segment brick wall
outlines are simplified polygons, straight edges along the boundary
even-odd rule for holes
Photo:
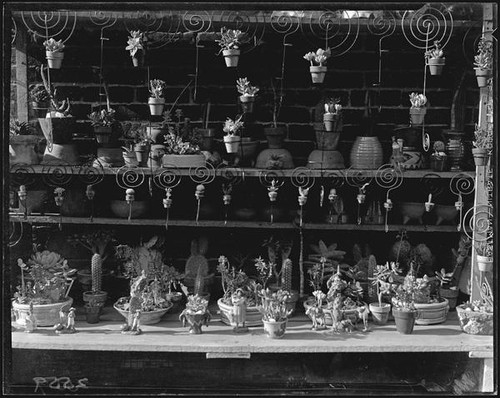
[[[284,100],[278,122],[287,127],[287,147],[295,157],[296,166],[304,165],[309,153],[314,147],[314,123],[321,120],[323,99],[327,97],[340,97],[344,110],[344,126],[340,147],[346,158],[356,136],[365,132],[361,120],[365,111],[365,95],[369,89],[376,122],[374,132],[382,141],[387,157],[390,150],[390,138],[395,127],[408,124],[409,92],[422,92],[424,63],[423,52],[412,47],[399,32],[383,40],[383,48],[389,51],[383,54],[382,86],[379,91],[373,84],[378,82],[378,49],[379,37],[362,32],[351,50],[342,56],[328,60],[328,72],[323,85],[315,86],[311,83],[307,62],[302,57],[305,53],[325,44],[318,39],[307,37],[299,31],[286,39],[292,45],[286,48],[284,83]],[[222,55],[217,55],[218,47],[213,41],[200,40],[197,86],[193,82],[178,99],[177,107],[197,125],[201,126],[204,107],[209,100],[211,104],[210,124],[222,136],[222,124],[226,117],[234,118],[239,111],[235,83],[237,77],[248,77],[253,84],[261,88],[253,115],[248,116],[244,134],[263,140],[262,127],[272,123],[273,100],[272,79],[278,85],[283,51],[282,36],[272,33],[265,34],[262,44],[248,51],[244,46],[238,68],[226,68]],[[133,68],[129,53],[125,49],[127,38],[126,29],[105,30],[106,37],[103,62],[105,78],[109,86],[112,107],[116,109],[120,120],[136,118],[145,120],[149,119],[147,82],[149,78],[164,79],[167,84],[166,96],[167,106],[172,104],[196,72],[196,49],[192,37],[148,51],[146,67]],[[73,104],[72,112],[80,121],[81,132],[91,132],[86,116],[99,98],[99,31],[80,24],[67,44],[62,70],[51,70],[51,79],[62,95],[69,96]],[[429,103],[426,119],[426,128],[433,139],[439,139],[443,129],[449,128],[452,98],[462,71],[467,70],[465,82],[465,109],[459,110],[464,116],[464,130],[471,136],[477,116],[479,94],[471,63],[463,56],[461,43],[465,30],[458,28],[445,49],[447,63],[441,76],[427,76],[427,95]],[[42,45],[30,42],[28,49],[32,64],[45,61]],[[39,78],[32,68],[30,75],[31,83]]]

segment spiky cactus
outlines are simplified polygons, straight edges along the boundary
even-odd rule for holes
[[[194,293],[195,295],[199,295],[201,296],[204,292],[204,286],[205,280],[204,275],[202,271],[202,267],[199,267],[196,276],[194,284]]]
[[[102,279],[102,265],[103,261],[101,255],[97,253],[94,253],[91,259],[91,266],[92,288],[92,293],[96,293],[101,291]]]
[[[292,288],[292,261],[288,258],[283,261],[281,273],[281,285],[283,290],[288,290],[286,291],[291,292]]]

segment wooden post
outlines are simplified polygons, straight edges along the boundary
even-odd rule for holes
[[[15,76],[17,112],[17,119],[21,122],[28,122],[29,119],[28,114],[28,98],[27,65],[27,34],[25,30],[19,27],[17,31],[15,43],[15,67],[16,71]]]

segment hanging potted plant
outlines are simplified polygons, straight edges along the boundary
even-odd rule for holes
[[[32,107],[35,112],[37,117],[45,117],[50,106],[50,94],[45,88],[42,84],[37,84],[30,87],[29,95],[31,102]]]
[[[150,82],[150,86],[149,91],[151,95],[148,101],[149,106],[151,115],[155,116],[159,116],[163,114],[165,104],[165,100],[163,97],[163,91],[165,88],[165,81],[158,79],[151,79]]]
[[[493,269],[493,246],[491,241],[486,240],[478,242],[475,246],[476,252],[476,257],[478,268],[481,272],[491,272]]]
[[[145,49],[147,39],[144,33],[138,30],[139,31],[131,31],[125,49],[129,51],[132,58],[133,63],[134,67],[142,66],[144,64],[144,60],[146,48]]]
[[[326,64],[327,60],[331,55],[331,51],[328,47],[326,50],[320,48],[315,52],[309,52],[305,54],[303,58],[310,62],[310,70],[312,81],[312,83],[323,83],[326,74],[327,68],[324,64]]]
[[[486,87],[488,80],[492,75],[493,61],[493,43],[491,40],[487,40],[483,36],[478,43],[478,53],[474,57],[474,63],[476,76],[478,84],[478,87]]]
[[[262,319],[264,326],[264,331],[267,336],[272,339],[282,338],[286,331],[288,318],[292,312],[292,310],[288,308],[287,302],[290,297],[290,293],[288,291],[280,289],[274,292],[269,289],[262,289],[259,293],[262,303],[258,308],[262,315]]]
[[[476,166],[486,166],[488,162],[488,158],[491,153],[493,149],[493,128],[481,128],[476,122],[475,127],[474,135],[475,139],[472,143],[473,144],[472,153],[474,157],[474,161]]]
[[[249,113],[253,112],[253,105],[255,100],[255,96],[260,89],[256,86],[252,86],[246,77],[244,78],[239,78],[236,82],[238,92],[241,94],[239,98],[242,107],[243,113]]]
[[[43,42],[46,50],[46,58],[48,62],[48,67],[52,69],[61,69],[62,61],[64,57],[64,51],[65,46],[62,42],[62,40],[56,41],[53,37]]]
[[[221,47],[219,54],[221,51],[225,59],[226,65],[228,67],[237,67],[240,53],[239,46],[241,41],[239,41],[243,34],[243,32],[239,30],[227,29],[226,27],[222,27],[220,32],[221,38],[215,40]]]
[[[427,102],[427,99],[425,95],[412,92],[409,96],[411,104],[410,111],[410,119],[412,125],[420,125],[424,122],[424,118],[426,113],[426,109],[425,106]]]
[[[88,117],[94,130],[95,137],[98,144],[109,144],[111,140],[112,130],[113,126],[115,122],[115,110],[111,108],[104,108],[102,109],[93,111]]]
[[[239,145],[241,141],[241,137],[238,133],[240,129],[244,126],[244,122],[242,120],[242,114],[234,120],[227,118],[223,125],[223,131],[227,134],[223,137],[227,153],[231,154],[232,153],[238,153]]]
[[[39,141],[41,137],[32,134],[32,129],[28,122],[21,122],[15,118],[14,120],[10,120],[9,141],[9,158],[10,164],[30,164],[34,165],[39,163],[39,158],[35,150],[35,146]]]
[[[373,322],[379,325],[383,325],[387,323],[391,307],[390,303],[383,302],[383,295],[391,292],[391,282],[390,282],[394,268],[390,266],[388,262],[384,265],[377,265],[372,277],[368,278],[372,280],[372,284],[376,286],[376,291],[378,302],[372,303],[369,304],[369,309],[372,314]]]
[[[443,67],[445,64],[445,60],[444,53],[442,49],[439,41],[434,41],[434,47],[426,52],[425,55],[426,62],[429,67],[430,75],[441,75]]]

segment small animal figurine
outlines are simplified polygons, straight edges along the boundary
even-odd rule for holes
[[[233,305],[231,312],[232,318],[231,325],[234,325],[233,332],[238,333],[243,333],[248,332],[248,327],[245,326],[246,320],[246,299],[243,293],[242,289],[237,289],[231,297],[231,301]]]
[[[322,308],[314,306],[312,306],[307,309],[306,314],[306,315],[310,316],[311,319],[313,324],[311,329],[314,330],[321,330],[326,328],[325,319],[325,314]]]

